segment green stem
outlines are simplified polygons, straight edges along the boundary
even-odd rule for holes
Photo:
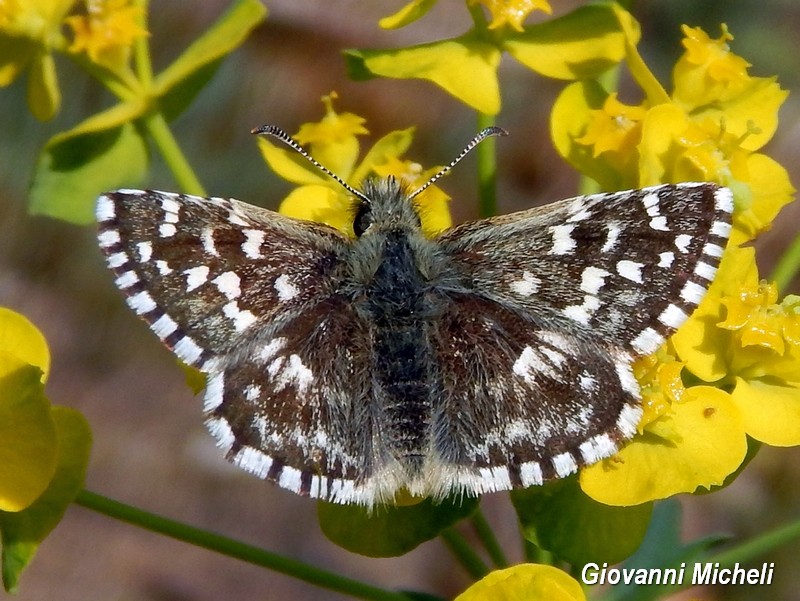
[[[75,501],[79,505],[105,515],[140,527],[147,530],[158,533],[234,558],[279,572],[325,589],[335,591],[362,599],[378,601],[410,601],[410,597],[402,593],[379,588],[252,546],[233,539],[187,525],[122,503],[92,492],[85,490],[79,493]]]
[[[493,563],[496,568],[508,567],[508,561],[504,553],[497,540],[491,527],[480,508],[472,515],[471,522],[477,534],[488,553]]]
[[[133,47],[136,73],[139,81],[145,89],[151,89],[153,78],[152,62],[150,56],[149,38],[146,36],[141,36],[134,41]],[[140,10],[141,17],[140,24],[142,28],[149,31],[147,20],[149,13],[149,0],[137,0],[136,5]]]
[[[781,526],[754,538],[726,551],[721,552],[708,558],[708,562],[718,562],[723,566],[730,566],[737,562],[746,563],[795,539],[800,538],[800,520]]]
[[[497,214],[496,200],[496,137],[489,137],[476,147],[478,179],[479,205],[479,217],[484,218],[493,216]],[[478,117],[478,130],[495,125],[495,117],[479,112]]]
[[[783,291],[792,281],[797,275],[800,270],[800,236],[797,236],[783,253],[779,259],[777,264],[770,275],[769,280],[775,282],[779,290]]]
[[[454,554],[461,564],[470,575],[477,580],[488,574],[490,570],[483,561],[462,536],[452,526],[440,532],[440,536],[450,551]]]
[[[166,121],[161,113],[153,112],[142,117],[141,121],[161,153],[182,192],[194,195],[205,196],[206,192],[191,167],[174,137]]]

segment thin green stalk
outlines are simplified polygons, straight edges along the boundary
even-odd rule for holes
[[[480,557],[471,547],[460,533],[458,533],[452,526],[441,532],[440,536],[448,548],[456,557],[460,563],[471,576],[477,580],[489,573],[489,569]]]
[[[75,501],[79,505],[105,515],[169,537],[290,576],[325,589],[372,601],[409,601],[410,597],[402,593],[379,588],[252,546],[230,538],[184,524],[122,503],[95,493],[85,490],[80,492]]]
[[[491,527],[480,508],[472,514],[471,521],[473,526],[478,536],[489,555],[495,567],[500,568],[509,566],[508,561],[502,549],[499,544]]]
[[[800,234],[792,242],[786,250],[782,254],[771,274],[769,280],[774,281],[778,287],[783,292],[800,271]]]
[[[546,565],[553,565],[554,561],[554,558],[552,553],[543,549],[526,539],[523,540],[525,558],[528,562]]]
[[[476,147],[478,179],[479,205],[479,216],[482,218],[494,216],[497,212],[496,199],[496,137],[489,137]],[[490,115],[478,113],[478,130],[495,125],[495,117]]]
[[[800,519],[787,525],[781,526],[751,539],[737,546],[709,557],[707,561],[713,563],[719,562],[723,566],[732,566],[735,562],[746,563],[795,539],[800,539]]]
[[[158,113],[150,113],[142,118],[142,122],[161,153],[182,192],[194,195],[205,196],[206,192],[189,164],[162,114]]]
[[[137,76],[142,85],[145,89],[149,89],[152,85],[153,77],[152,62],[150,56],[149,38],[146,36],[141,36],[134,41],[133,49],[134,55],[134,62]],[[136,5],[140,10],[140,24],[143,29],[149,31],[147,20],[149,13],[149,0],[137,0]]]

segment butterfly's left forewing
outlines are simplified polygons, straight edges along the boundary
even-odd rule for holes
[[[207,425],[230,460],[248,471],[300,494],[370,504],[375,493],[362,485],[375,468],[373,442],[378,438],[370,412],[370,358],[364,321],[338,291],[348,239],[328,226],[294,220],[238,201],[150,191],[123,190],[103,195],[98,202],[99,242],[130,306],[179,358],[207,373],[204,407]]]
[[[437,240],[448,262],[468,285],[449,294],[450,304],[435,342],[442,384],[442,404],[435,429],[437,454],[443,459],[441,467],[462,490],[482,492],[540,483],[551,477],[563,476],[616,452],[621,442],[633,435],[641,415],[639,386],[630,367],[636,357],[653,352],[685,321],[703,297],[714,276],[730,231],[731,191],[711,184],[679,184],[571,199],[516,214],[465,224],[443,233]]]

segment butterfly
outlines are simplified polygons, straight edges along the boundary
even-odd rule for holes
[[[474,495],[541,484],[613,455],[635,434],[642,415],[640,387],[632,371],[632,362],[655,351],[693,312],[713,280],[731,228],[732,196],[728,189],[709,183],[685,183],[577,197],[516,213],[460,224],[430,239],[422,233],[417,197],[424,187],[412,191],[393,178],[367,179],[358,191],[344,184],[354,197],[353,238],[327,225],[294,219],[232,199],[208,198],[159,191],[117,190],[98,199],[99,244],[129,305],[181,360],[206,374],[205,422],[230,462],[295,493],[334,502],[371,506],[391,502],[402,492],[439,499],[452,494]],[[298,144],[276,127],[266,126],[253,131],[275,136],[299,150]],[[445,171],[482,138],[502,132],[494,128],[480,133]]]

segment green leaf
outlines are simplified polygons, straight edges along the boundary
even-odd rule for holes
[[[50,411],[50,404],[44,393],[41,370],[6,352],[1,352],[0,357],[0,509],[10,511],[22,511],[37,499],[47,487],[56,469],[57,453],[57,442],[55,426]]]
[[[422,543],[435,537],[443,530],[472,513],[478,505],[479,498],[460,498],[451,497],[438,504],[426,499],[415,505],[397,506],[380,506],[370,511],[364,507],[353,505],[342,505],[324,502],[318,503],[318,516],[323,533],[334,543],[352,552],[371,557],[391,557],[403,555]]]
[[[344,52],[349,76],[356,81],[370,79],[379,76],[400,79],[423,79],[431,81],[472,108],[487,114],[497,114],[500,109],[500,94],[496,71],[502,54],[497,48],[469,34],[458,38],[403,48],[386,50],[348,50]]]
[[[91,445],[91,433],[85,418],[77,411],[62,407],[54,407],[51,412],[55,422],[59,446],[58,463],[55,474],[45,492],[30,506],[19,512],[0,512],[0,532],[2,540],[2,574],[5,591],[16,592],[21,572],[31,561],[39,545],[59,522],[67,508],[83,486]]]
[[[32,63],[28,81],[28,105],[31,112],[39,121],[47,121],[52,119],[59,109],[61,104],[61,94],[58,83],[54,58],[52,54],[42,52]]]
[[[204,70],[204,77],[209,77],[210,73],[207,68],[240,46],[254,28],[265,19],[268,10],[260,0],[237,0],[209,29],[188,48],[168,67],[155,78],[155,88],[158,95],[163,96],[170,90],[182,84],[187,84],[183,92],[193,94],[198,91],[197,81],[186,82],[198,74],[198,71]],[[176,106],[175,100],[171,100],[172,107]],[[189,99],[184,103],[188,105]]]
[[[720,535],[714,535],[683,544],[680,539],[681,525],[681,503],[675,499],[667,499],[656,504],[649,527],[643,542],[635,554],[625,561],[622,567],[630,569],[643,568],[678,568],[684,562],[687,566],[687,576],[690,569],[689,566],[709,549],[718,545],[728,538]],[[664,598],[664,587],[627,585],[621,583],[609,588],[602,601],[653,601]]]
[[[114,189],[139,185],[147,174],[149,159],[146,142],[135,126],[129,122],[117,127],[71,136],[63,135],[52,139],[39,157],[30,194],[30,212],[34,214],[44,214],[78,224],[85,224],[93,221],[95,199],[100,193]]]
[[[512,492],[512,499],[519,518],[524,537],[541,548],[551,552],[559,559],[578,565],[590,562],[614,564],[631,555],[640,545],[645,535],[652,511],[652,502],[630,507],[612,507],[595,501],[582,492],[575,476],[563,480],[555,481],[543,487],[536,487]]]
[[[503,48],[518,60],[533,70],[545,76],[566,80],[594,78],[618,63],[625,57],[627,35],[618,15],[611,3],[597,3],[583,6],[562,17],[526,27],[524,32],[510,35],[503,41]]]

